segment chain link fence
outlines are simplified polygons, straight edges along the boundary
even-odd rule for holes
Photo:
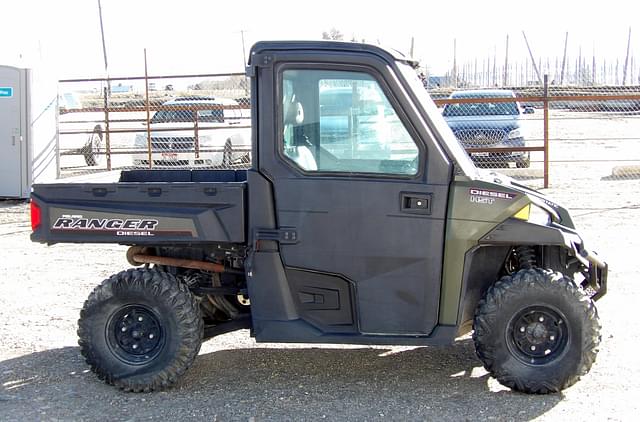
[[[247,80],[244,75],[236,73],[123,78],[62,80],[59,85],[59,104],[60,108],[59,127],[60,177],[113,170],[189,168],[217,169],[222,168],[248,168],[251,162],[250,95]]]
[[[137,169],[200,168],[208,169],[247,168],[251,165],[250,93],[246,77],[240,73],[225,74],[179,75],[167,76],[64,80],[59,83],[59,130],[60,178],[112,170]],[[455,135],[479,167],[497,169],[535,188],[592,183],[596,181],[633,180],[640,178],[640,86],[560,86],[549,83],[545,85],[483,89],[476,87],[427,87]]]
[[[519,178],[546,180],[545,154],[546,146],[544,131],[544,107],[538,96],[522,97],[518,91],[511,89],[465,89],[452,91],[447,98],[435,99],[436,103],[442,107],[441,112],[456,138],[467,151],[470,157],[477,167],[495,169]]]
[[[627,196],[624,192],[636,185],[640,175],[640,85],[630,86],[554,87],[549,87],[549,95],[554,99],[549,104],[550,109],[549,124],[550,171],[553,187],[569,189],[575,192],[584,190],[586,202],[600,202],[599,198],[604,194],[608,195],[613,201],[616,196]],[[610,183],[619,181],[627,183]]]
[[[563,186],[574,189],[578,186],[592,186],[596,182],[640,179],[640,86],[560,86],[544,83],[540,86],[494,88],[490,89],[441,87],[431,88],[430,92],[456,136],[479,167],[497,168],[535,188]],[[496,97],[516,97],[511,100]]]

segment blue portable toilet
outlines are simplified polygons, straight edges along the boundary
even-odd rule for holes
[[[47,78],[46,74],[37,70],[0,65],[0,198],[29,198],[31,183],[55,179],[58,175],[58,148],[57,119],[58,111],[56,81],[52,78]]]

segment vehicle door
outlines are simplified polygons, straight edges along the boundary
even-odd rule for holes
[[[352,332],[382,335],[428,335],[437,323],[448,185],[451,169],[443,154],[418,130],[419,119],[401,85],[384,69],[331,62],[277,63],[276,57],[273,76],[276,105],[276,122],[272,151],[267,140],[261,140],[260,168],[273,182],[277,223],[290,241],[281,243],[280,252],[299,315],[323,332]]]

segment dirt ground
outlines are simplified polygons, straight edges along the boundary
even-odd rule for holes
[[[488,376],[477,359],[469,336],[446,348],[311,346],[255,343],[245,330],[221,336],[205,343],[194,365],[172,390],[149,394],[124,393],[102,383],[89,371],[79,352],[75,330],[79,311],[89,292],[104,278],[127,267],[123,247],[112,245],[57,245],[50,247],[29,242],[28,204],[20,202],[0,201],[0,376],[0,419],[4,421],[43,420],[242,420],[535,420],[636,420],[640,409],[640,364],[635,353],[640,344],[635,334],[633,314],[640,301],[640,279],[634,256],[640,248],[640,180],[610,180],[600,175],[582,183],[558,182],[546,192],[569,207],[588,244],[605,257],[610,266],[609,293],[597,303],[603,327],[601,348],[595,366],[580,382],[560,394],[535,396],[513,393]]]

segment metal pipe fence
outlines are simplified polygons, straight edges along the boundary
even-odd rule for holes
[[[514,100],[506,98],[450,98],[461,95],[460,91],[438,89],[431,92],[435,102],[443,108],[445,117],[456,135],[479,166],[484,167],[499,167],[501,171],[536,188],[558,186],[570,180],[574,187],[575,183],[592,184],[597,181],[635,180],[640,177],[640,86],[559,86],[549,84],[547,78],[542,86],[513,87],[497,90],[503,93],[513,92],[522,108],[517,119],[520,123],[522,139],[509,139],[508,132],[501,132],[497,136],[502,142],[494,141],[491,147],[473,142],[458,133],[461,124],[485,133],[506,120],[504,116],[465,116],[469,123],[457,122],[455,117],[447,119],[446,114],[447,104],[489,104],[496,107]],[[512,169],[510,153],[530,154],[530,159],[518,168]],[[467,89],[469,96],[489,96],[486,89]],[[495,146],[506,146],[506,150]],[[508,154],[506,158],[499,153]]]
[[[169,75],[136,77],[72,79],[59,81],[60,116],[59,123],[60,177],[89,173],[136,168],[245,168],[250,166],[250,112],[248,87],[243,73],[219,74]]]
[[[249,86],[243,73],[213,74],[145,76],[109,78],[68,79],[59,81],[60,120],[59,131],[60,176],[64,177],[105,171],[141,168],[161,169],[172,168],[248,168],[251,164],[251,115]],[[541,86],[514,87],[497,90],[465,88],[466,94],[438,88],[429,92],[454,133],[478,167],[495,168],[535,188],[560,184],[567,178],[612,180],[640,178],[640,86],[588,87],[557,86],[545,83]]]

